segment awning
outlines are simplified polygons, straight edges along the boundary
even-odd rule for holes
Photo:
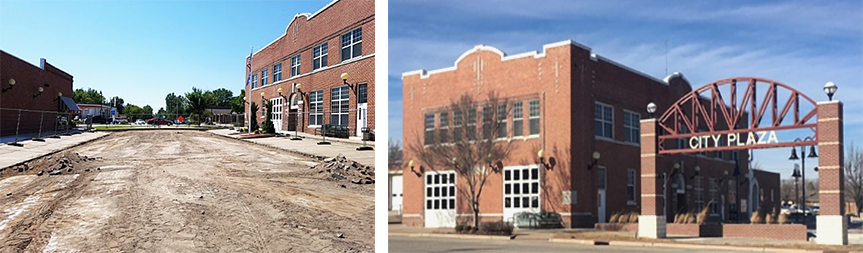
[[[63,103],[64,106],[66,110],[79,111],[81,111],[77,105],[72,98],[66,97],[59,97],[62,99]]]

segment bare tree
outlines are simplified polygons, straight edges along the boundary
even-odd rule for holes
[[[847,193],[846,198],[856,204],[856,211],[858,215],[863,211],[863,150],[856,149],[853,143],[849,146],[845,160],[845,172],[846,184],[845,188]]]
[[[397,141],[390,139],[388,146],[388,170],[397,170],[402,165],[403,161],[403,154],[401,144]]]
[[[506,134],[505,123],[511,109],[506,99],[500,99],[496,93],[490,92],[486,101],[478,102],[468,95],[461,96],[459,100],[452,102],[449,107],[441,109],[438,113],[447,115],[446,128],[440,127],[436,130],[427,124],[423,137],[417,139],[425,141],[408,144],[407,149],[421,162],[421,170],[428,169],[433,171],[442,170],[454,170],[458,176],[456,183],[459,195],[466,199],[473,214],[474,232],[479,226],[479,210],[480,197],[490,175],[494,173],[499,173],[502,168],[502,161],[511,151],[510,141],[495,141],[501,133]],[[433,125],[435,114],[426,114],[428,123],[429,116]]]
[[[799,201],[798,194],[795,190],[795,184],[793,179],[786,179],[780,181],[780,192],[781,196],[780,197],[783,202],[790,201],[791,201],[795,203]]]

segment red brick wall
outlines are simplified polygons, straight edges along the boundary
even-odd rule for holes
[[[254,55],[252,74],[258,74],[258,87],[249,92],[246,86],[247,93],[251,93],[251,101],[261,104],[261,95],[263,91],[267,100],[277,97],[279,88],[283,88],[284,102],[291,97],[291,89],[294,83],[302,84],[302,91],[308,96],[310,91],[323,90],[324,124],[329,124],[331,88],[344,86],[340,75],[347,72],[350,76],[347,81],[352,84],[368,83],[368,105],[367,122],[369,128],[375,129],[375,81],[374,76],[375,64],[374,60],[375,36],[374,1],[366,0],[342,0],[332,4],[309,19],[304,15],[295,16],[283,35]],[[348,60],[344,65],[341,61],[341,35],[362,27],[362,57]],[[312,72],[313,48],[325,42],[328,43],[328,68]],[[349,102],[350,106],[349,119],[350,135],[356,135],[356,129],[364,126],[357,126],[357,93],[355,89],[350,91]],[[300,120],[300,131],[313,134],[316,130],[308,127],[308,97],[305,97],[303,106],[303,116]],[[291,78],[290,73],[291,57],[300,54],[300,76]],[[282,81],[273,82],[273,65],[282,63]],[[281,129],[289,130],[289,116],[289,106],[285,106]],[[268,86],[261,87],[261,71],[268,70]],[[256,120],[263,122],[259,111]]]
[[[759,200],[761,209],[772,214],[774,210],[779,211],[781,202],[780,191],[780,181],[778,173],[758,170],[754,170],[754,174],[759,184],[761,200]],[[771,191],[773,196],[771,198]]]
[[[6,89],[10,87],[8,79],[15,79],[16,84],[10,89],[0,95],[0,132],[1,136],[14,135],[18,126],[18,109],[34,111],[44,111],[57,112],[60,100],[56,100],[58,96],[58,92],[62,92],[64,97],[72,97],[72,89],[73,77],[45,61],[43,69],[18,58],[4,51],[0,51],[0,87]],[[31,133],[39,131],[41,120],[43,130],[53,130],[56,114],[45,114],[43,119],[41,112],[34,112],[22,111],[20,117],[20,126],[19,133]],[[34,97],[38,92],[39,87],[43,87],[43,94]]]
[[[728,238],[746,238],[763,239],[786,240],[807,241],[807,231],[805,225],[799,224],[723,224],[723,237]]]
[[[573,215],[562,215],[567,226],[592,227],[597,218],[596,168],[587,170],[593,151],[601,152],[601,158],[597,165],[607,168],[608,178],[606,220],[613,213],[638,207],[638,196],[634,206],[627,203],[626,169],[633,169],[640,173],[639,147],[624,142],[623,113],[625,109],[647,117],[644,107],[650,102],[656,102],[661,113],[682,95],[691,90],[688,83],[676,78],[667,85],[615,65],[603,59],[593,61],[588,50],[576,45],[565,44],[544,48],[544,54],[508,59],[504,61],[494,48],[482,47],[472,49],[461,56],[455,66],[449,70],[425,72],[408,72],[403,75],[403,141],[406,147],[421,143],[424,129],[424,114],[437,112],[464,94],[472,95],[477,101],[484,101],[490,91],[496,91],[500,97],[525,101],[524,130],[528,131],[527,100],[539,97],[541,106],[540,134],[538,138],[510,138],[514,150],[503,162],[504,166],[538,164],[537,151],[543,149],[547,157],[554,158],[557,163],[552,169],[542,171],[541,203],[544,210]],[[720,177],[722,168],[733,172],[734,163],[705,157],[700,159],[692,155],[669,155],[659,161],[660,170],[670,170],[674,161],[691,160],[687,164],[690,174],[697,158],[703,176]],[[404,214],[422,214],[424,200],[422,178],[416,176],[405,166],[404,189]],[[614,106],[614,140],[597,140],[594,136],[594,100]],[[488,214],[502,213],[503,186],[501,174],[494,174],[489,179],[490,185],[485,188],[481,197],[480,210]],[[561,193],[564,189],[576,191],[577,205],[562,205]],[[740,152],[741,167],[745,174],[746,161],[745,152]],[[416,159],[406,148],[404,161]],[[460,199],[459,206],[467,205],[466,201]],[[439,129],[438,116],[434,122]],[[507,125],[513,124],[510,116]]]

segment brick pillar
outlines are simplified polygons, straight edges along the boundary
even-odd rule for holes
[[[847,230],[848,224],[845,217],[844,186],[844,148],[843,141],[844,137],[843,122],[843,104],[838,101],[818,102],[817,107],[817,136],[819,151],[819,191],[820,213],[817,217],[817,244],[848,245],[848,240]]]
[[[638,233],[638,237],[659,238],[666,238],[666,220],[663,205],[663,198],[661,186],[657,180],[658,151],[657,146],[657,123],[656,119],[645,119],[640,121],[641,141],[641,175],[640,179],[641,193],[641,215],[639,216]]]

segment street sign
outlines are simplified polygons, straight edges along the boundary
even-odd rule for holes
[[[116,113],[115,109],[112,109],[111,111],[111,115],[115,115]]]
[[[177,118],[178,122],[183,122],[183,119],[185,119],[181,116],[180,116]]]

